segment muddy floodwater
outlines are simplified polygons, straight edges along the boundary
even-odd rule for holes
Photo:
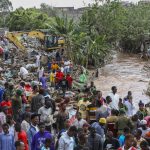
[[[138,103],[140,99],[141,100],[145,103],[149,102],[149,97],[145,95],[145,91],[147,90],[149,78],[148,77],[147,72],[143,71],[143,67],[147,62],[144,61],[139,58],[140,57],[136,55],[132,55],[119,53],[117,54],[115,54],[113,59],[111,63],[106,65],[103,67],[99,69],[99,78],[95,80],[96,87],[103,92],[103,96],[107,96],[109,92],[110,93],[112,85],[113,86],[117,86],[119,96],[121,97],[119,98],[124,98],[127,94],[128,91],[132,91],[133,95],[133,102],[137,110]]]

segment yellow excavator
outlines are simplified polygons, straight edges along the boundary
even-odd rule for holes
[[[38,31],[30,31],[32,32],[28,32],[28,36],[31,37],[35,37],[42,41],[43,43],[43,44],[46,50],[51,50],[58,49],[64,47],[65,41],[64,37],[60,35],[52,35],[46,34],[42,32]]]
[[[18,48],[23,51],[27,50],[26,49],[25,46],[21,43],[17,37],[17,34],[12,32],[8,32],[6,36],[10,42],[11,42]]]
[[[59,35],[49,35],[39,31],[34,30],[36,31],[24,32],[8,32],[7,34],[7,38],[13,43],[14,43],[15,46],[24,51],[26,50],[25,46],[23,45],[19,39],[19,37],[20,37],[24,34],[25,34],[29,37],[34,38],[38,38],[42,44],[44,46],[45,50],[53,50],[63,48],[65,44],[65,38],[63,36]]]

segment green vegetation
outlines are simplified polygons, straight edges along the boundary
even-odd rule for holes
[[[97,67],[100,64],[104,62],[106,57],[109,53],[112,48],[120,47],[126,52],[130,52],[137,53],[140,51],[140,47],[142,43],[145,39],[145,35],[150,33],[150,5],[138,5],[122,6],[120,2],[116,1],[109,2],[105,2],[103,5],[99,5],[97,1],[94,2],[96,3],[92,5],[86,10],[84,12],[78,21],[69,18],[65,15],[60,15],[64,17],[59,17],[56,11],[51,7],[45,4],[41,4],[41,9],[32,8],[28,9],[20,8],[12,12],[6,17],[6,21],[5,26],[9,27],[10,31],[24,31],[28,30],[41,29],[49,29],[51,33],[60,34],[65,36],[67,45],[68,55],[75,63],[83,64],[86,67],[90,65]],[[3,19],[0,19],[0,26],[3,26]]]

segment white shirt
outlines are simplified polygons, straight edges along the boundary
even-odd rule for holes
[[[65,67],[63,68],[67,69],[70,68],[70,61],[65,61],[64,64]]]
[[[1,125],[5,123],[6,123],[6,114],[5,116],[4,112],[0,112],[0,123]]]
[[[124,103],[127,108],[128,109],[126,113],[127,115],[127,116],[131,117],[129,116],[133,116],[133,112],[134,108],[133,104],[131,104],[128,100],[124,102]]]
[[[75,119],[73,123],[73,125],[77,127],[78,128],[83,128],[83,125],[88,122],[85,122],[87,121],[83,119],[77,120],[79,119]]]
[[[9,126],[9,134],[13,135],[14,137],[15,135],[15,130],[14,125],[10,125],[12,126]]]
[[[117,109],[118,110],[119,96],[120,95],[116,94],[110,93],[109,96],[110,96],[112,100],[113,101],[109,104],[112,109]]]
[[[22,129],[26,132],[29,130],[30,126],[30,124],[25,120],[23,120],[21,124]]]
[[[23,75],[27,75],[28,74],[28,70],[24,67],[21,67],[20,70],[20,74]]]
[[[60,68],[62,73],[63,71],[64,73],[64,68],[63,67]]]
[[[42,122],[45,122],[46,121],[45,125],[48,126],[52,124],[51,122],[52,108],[51,107],[49,108],[45,108],[45,106],[43,106],[38,110],[38,114],[41,114],[40,118]]]
[[[150,131],[150,128],[148,128],[145,130],[142,129],[142,127],[139,127],[141,128],[137,128],[140,129],[142,132],[142,137],[145,137],[146,133]]]
[[[42,67],[39,71],[38,69],[39,77],[40,78],[43,76],[44,72],[44,68]]]
[[[66,131],[64,134],[63,133],[59,140],[58,149],[59,150],[73,150],[74,149],[74,145],[75,143],[73,137],[69,137],[67,133]]]

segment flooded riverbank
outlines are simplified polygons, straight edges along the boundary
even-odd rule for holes
[[[143,67],[147,62],[141,60],[137,55],[132,55],[119,53],[115,55],[111,63],[106,65],[103,67],[99,69],[99,78],[95,80],[95,84],[97,88],[98,89],[102,91],[104,96],[107,96],[109,92],[110,93],[112,85],[113,86],[117,86],[118,90],[118,94],[120,95],[120,98],[124,98],[127,94],[128,91],[132,91],[133,95],[133,102],[136,107],[137,108],[139,100],[141,100],[145,103],[147,103],[149,101],[149,97],[145,95],[145,92],[147,89],[149,79],[146,72],[144,70],[143,72]]]

